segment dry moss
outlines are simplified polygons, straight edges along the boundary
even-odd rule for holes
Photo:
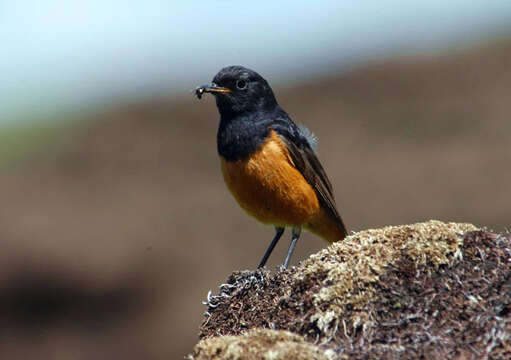
[[[302,264],[302,271],[295,272],[294,277],[298,280],[302,280],[315,273],[327,273],[320,291],[313,295],[314,305],[318,310],[311,318],[321,332],[329,338],[342,326],[345,333],[350,334],[360,326],[365,330],[374,325],[375,319],[375,304],[378,297],[378,284],[381,275],[387,272],[390,265],[401,267],[407,273],[414,272],[418,266],[427,265],[428,276],[441,265],[451,266],[453,262],[461,258],[462,235],[468,231],[477,229],[471,224],[444,223],[436,221],[403,226],[391,226],[380,229],[362,231],[347,238],[342,242],[336,243],[314,255]]]
[[[511,358],[511,239],[509,235],[499,235],[477,229],[472,225],[430,221],[424,223],[359,232],[315,254],[295,268],[271,273],[266,270],[238,272],[232,274],[217,296],[208,295],[206,319],[201,328],[201,339],[222,335],[237,335],[256,328],[291,331],[335,358],[477,358],[484,357]]]
[[[230,336],[216,337],[203,340],[196,345],[193,352],[188,359],[203,360],[209,359],[228,360],[234,360],[238,359],[249,360],[274,360],[278,359],[303,360],[331,360],[336,355],[331,351],[325,350],[307,342],[301,337],[286,331],[282,331],[259,329],[255,329],[247,332],[240,336]]]

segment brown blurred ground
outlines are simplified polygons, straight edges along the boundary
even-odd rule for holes
[[[6,162],[0,185],[0,194],[3,204],[0,214],[0,237],[3,246],[0,257],[0,358],[75,359],[104,358],[145,359],[174,359],[188,353],[196,341],[203,308],[201,301],[209,290],[220,284],[233,270],[255,268],[274,232],[241,212],[222,183],[216,151],[217,111],[210,96],[200,102],[190,96],[177,99],[167,99],[113,108],[75,129],[60,133],[60,137],[39,152],[24,156],[23,163]],[[287,88],[274,87],[281,104],[296,121],[308,125],[320,139],[318,153],[333,183],[340,211],[350,230],[415,222],[432,218],[448,221],[470,222],[500,231],[510,224],[511,145],[510,138],[511,40],[444,55],[421,56],[365,66],[353,72]],[[298,244],[295,262],[327,244],[307,233]],[[281,264],[287,244],[287,237],[270,259],[269,267]]]

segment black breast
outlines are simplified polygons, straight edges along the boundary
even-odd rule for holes
[[[235,161],[246,158],[251,154],[257,151],[269,135],[271,120],[269,117],[265,118],[251,118],[240,116],[242,117],[232,118],[228,120],[221,119],[217,135],[217,146],[219,155],[223,157],[228,161]]]

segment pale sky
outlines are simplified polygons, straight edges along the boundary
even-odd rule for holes
[[[338,71],[371,58],[399,53],[420,52],[488,38],[511,31],[511,0],[439,0],[417,1],[402,0],[326,1],[259,1],[250,3],[238,1],[168,1],[91,0],[79,2],[64,0],[0,0],[0,123],[30,115],[70,110],[88,105],[102,104],[133,98],[184,92],[210,79],[223,66],[237,64],[248,66],[271,78],[273,82],[299,80],[319,74],[325,75],[334,68]]]

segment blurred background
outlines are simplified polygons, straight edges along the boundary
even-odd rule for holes
[[[210,95],[200,102],[189,93],[197,85],[209,82],[221,67],[238,63],[257,70],[270,81],[281,104],[297,122],[306,124],[319,138],[318,154],[334,186],[340,212],[351,231],[434,219],[469,222],[502,232],[510,224],[511,2],[505,0],[441,1],[258,1],[253,7],[236,1],[98,1],[0,1],[0,200],[0,359],[176,359],[188,353],[196,342],[204,308],[200,302],[235,270],[255,269],[274,232],[242,213],[222,182],[216,150],[217,110]],[[294,257],[295,263],[327,245],[307,232],[300,241]],[[290,239],[286,235],[268,262],[271,268],[281,264]]]

